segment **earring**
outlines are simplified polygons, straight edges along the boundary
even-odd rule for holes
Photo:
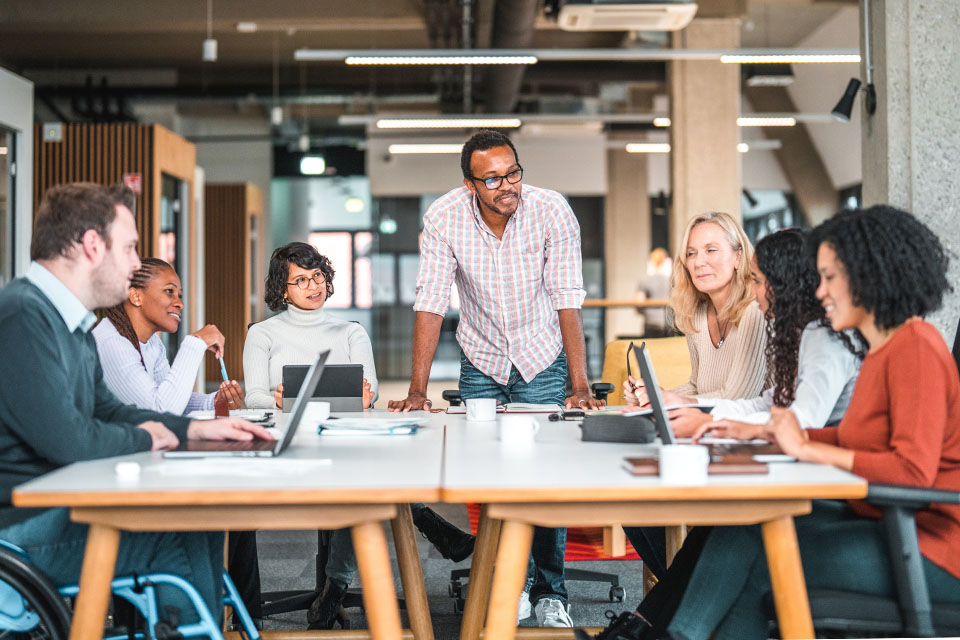
[[[134,302],[136,303],[133,303],[135,307],[140,307],[141,305],[141,303]]]

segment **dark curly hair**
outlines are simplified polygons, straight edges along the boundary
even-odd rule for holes
[[[924,316],[940,307],[945,293],[953,290],[947,279],[949,257],[938,238],[931,230],[909,213],[888,205],[876,205],[866,209],[842,211],[812,230],[810,246],[814,256],[822,243],[834,250],[847,273],[853,302],[873,314],[876,327],[885,330],[895,328],[914,316]]]
[[[807,259],[804,233],[797,229],[784,229],[761,239],[755,246],[756,264],[766,279],[766,296],[770,304],[766,313],[768,338],[765,351],[768,368],[772,373],[775,406],[787,407],[795,400],[800,341],[804,329],[810,322],[819,321],[822,326],[828,326],[823,309],[815,294],[820,280],[814,263]],[[862,346],[843,333],[833,332],[853,354],[863,358]]]
[[[265,302],[272,311],[281,311],[287,308],[288,304],[284,297],[289,277],[289,264],[293,263],[304,269],[318,269],[323,273],[326,284],[326,298],[332,296],[334,292],[333,280],[335,272],[329,259],[318,252],[316,248],[309,244],[301,242],[292,242],[275,250],[271,256],[267,277],[265,281]]]
[[[117,305],[101,310],[102,317],[110,320],[119,334],[131,342],[140,356],[142,366],[146,369],[139,341],[125,307],[126,301]],[[129,287],[142,290],[162,271],[166,269],[174,270],[172,266],[165,261],[155,258],[146,257],[141,259],[141,266],[133,273]]]
[[[481,130],[473,135],[462,147],[461,156],[461,168],[464,179],[470,179],[473,177],[471,167],[472,154],[476,151],[483,151],[502,146],[507,146],[512,150],[515,157],[515,162],[520,163],[516,149],[510,139],[505,134],[491,130]]]

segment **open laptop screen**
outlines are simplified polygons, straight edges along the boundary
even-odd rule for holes
[[[641,376],[646,388],[657,430],[663,444],[676,444],[676,440],[666,412],[662,395],[649,354],[645,348],[645,342],[638,347],[634,346],[634,350],[640,369]]]

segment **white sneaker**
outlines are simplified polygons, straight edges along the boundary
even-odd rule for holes
[[[559,599],[549,598],[543,598],[538,601],[535,608],[538,626],[543,627],[573,627],[572,619],[569,615],[567,608]]]
[[[518,608],[517,623],[530,617],[532,613],[532,609],[529,597],[529,592],[525,590],[521,593]]]

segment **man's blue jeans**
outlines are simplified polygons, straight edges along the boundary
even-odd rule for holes
[[[475,367],[461,351],[461,361],[459,389],[462,398],[494,398],[501,402],[552,403],[563,405],[566,396],[565,388],[568,371],[565,353],[561,351],[555,361],[529,382],[523,380],[516,368],[512,366],[508,384],[501,385]],[[531,552],[532,561],[527,580],[531,604],[545,597],[559,599],[566,604],[568,596],[564,580],[564,558],[566,542],[566,528],[535,527]]]
[[[214,619],[222,623],[223,609],[222,601],[224,536],[222,532],[122,532],[115,569],[115,576],[152,573],[169,573],[177,575],[192,583],[207,604]],[[68,509],[56,508],[44,512],[27,520],[0,530],[0,538],[23,548],[33,564],[51,579],[56,586],[78,584],[89,527],[85,524],[70,522]],[[161,618],[165,618],[165,605],[180,609],[182,623],[197,621],[197,617],[193,606],[178,588],[158,587],[158,608]]]

